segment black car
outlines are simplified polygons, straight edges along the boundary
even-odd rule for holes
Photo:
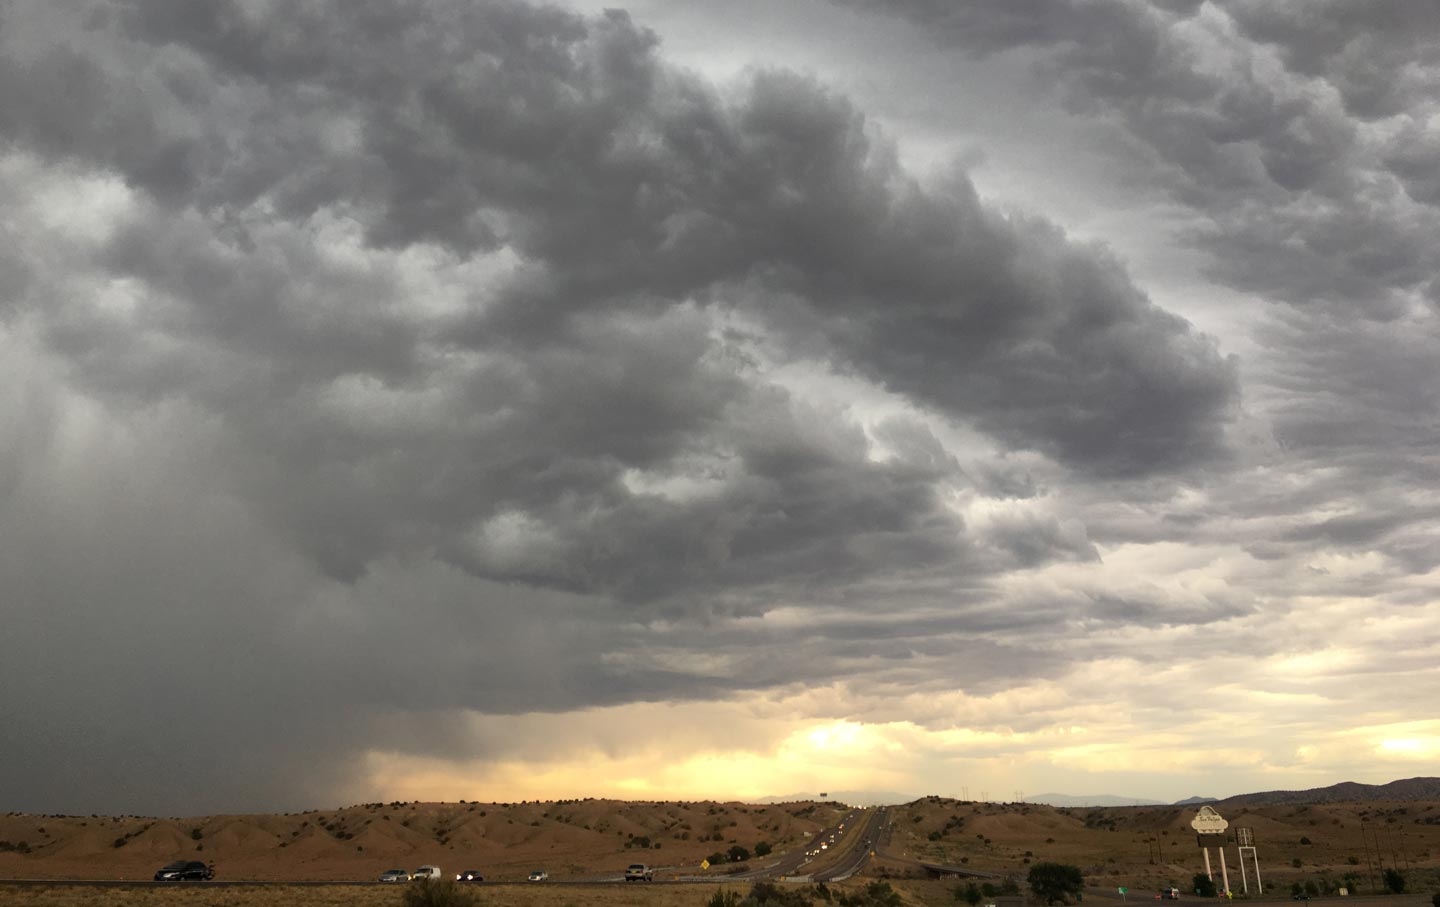
[[[178,860],[168,864],[155,873],[154,881],[197,881],[210,880],[215,876],[213,867],[203,862],[195,861]]]
[[[483,882],[483,875],[477,870],[468,870],[457,874],[456,881],[475,882]]]

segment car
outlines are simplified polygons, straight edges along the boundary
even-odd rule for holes
[[[1161,889],[1157,895],[1157,899],[1171,899],[1178,900],[1180,896],[1178,888],[1174,887]]]
[[[530,873],[528,877],[528,881],[535,882],[542,882],[548,880],[548,873],[543,870],[535,870]]]
[[[406,870],[400,869],[388,869],[379,876],[379,882],[409,882],[410,876]]]
[[[418,868],[411,876],[411,880],[428,879],[438,880],[444,877],[439,866],[430,865],[426,865]]]
[[[483,882],[483,875],[477,870],[467,870],[456,875],[456,881],[473,882]]]
[[[642,863],[636,863],[627,867],[624,877],[626,882],[633,881],[653,881],[653,869]]]
[[[212,866],[200,861],[177,860],[167,864],[155,873],[154,881],[198,881],[209,880],[214,877],[214,870]]]

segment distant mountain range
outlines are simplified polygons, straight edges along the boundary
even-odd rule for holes
[[[1048,793],[1023,797],[1024,802],[1062,807],[1181,806],[1216,804],[1234,807],[1390,800],[1402,801],[1423,800],[1440,800],[1440,777],[1421,777],[1374,785],[1352,782],[1344,782],[1326,787],[1294,791],[1283,790],[1249,793],[1223,798],[1194,796],[1171,803],[1156,800],[1105,794],[1079,796],[1056,793]],[[859,806],[911,803],[922,798],[912,794],[881,791],[831,791],[824,794],[802,793],[756,799],[750,802],[765,804],[819,800],[826,800]]]
[[[754,799],[747,801],[758,804],[770,804],[813,801],[827,801],[856,806],[871,806],[909,803],[921,798],[916,794],[881,791],[837,791],[818,793],[797,793],[780,796],[773,796]]]
[[[1419,777],[1377,785],[1349,782],[1344,782],[1326,787],[1295,791],[1278,790],[1237,795],[1217,801],[1227,806],[1258,806],[1390,800],[1395,801],[1430,800],[1440,799],[1440,777]]]
[[[1161,801],[1113,795],[1085,795],[1079,796],[1054,793],[1047,793],[1024,797],[1024,802],[1042,804],[1058,807],[1083,807],[1142,806],[1169,805]]]

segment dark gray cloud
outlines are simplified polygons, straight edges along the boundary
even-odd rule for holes
[[[361,748],[461,748],[446,730],[407,743],[382,717],[423,708],[510,712],[689,697],[831,679],[863,665],[909,665],[937,644],[1046,625],[1049,612],[1008,611],[985,599],[985,584],[1004,571],[1098,558],[1083,525],[1040,512],[967,526],[954,495],[1035,496],[1031,465],[1072,481],[1169,482],[1225,462],[1238,373],[1210,339],[1151,303],[1114,257],[1035,217],[996,212],[961,178],[945,189],[921,187],[851,103],[812,78],[768,69],[721,87],[664,63],[657,38],[619,12],[591,18],[517,2],[435,2],[397,8],[384,2],[289,5],[159,2],[11,5],[0,25],[0,186],[28,215],[6,223],[5,335],[33,372],[3,400],[14,440],[0,449],[7,626],[35,644],[0,668],[15,765],[0,792],[21,808],[184,810],[314,802],[343,787]],[[963,467],[932,430],[847,409],[838,390],[808,395],[782,372],[800,362],[829,387],[853,381],[1009,455]],[[785,606],[828,610],[834,619],[776,638],[723,628]],[[996,20],[994,42],[1055,42],[1016,11]],[[961,682],[994,683],[1027,665],[1061,665],[1037,650],[1016,654],[1005,671],[968,668]],[[1097,597],[1071,601],[1071,619],[1150,619]],[[734,659],[724,672],[684,668],[684,653],[709,646]],[[773,657],[799,638],[814,643],[804,657]],[[868,637],[861,618],[895,612]]]

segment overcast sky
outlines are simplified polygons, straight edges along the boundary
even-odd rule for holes
[[[1005,799],[1044,792],[1178,798],[1434,774],[1440,740],[1440,9],[1430,0],[640,0],[626,9],[499,0],[76,0],[14,0],[0,19],[0,810],[185,814],[296,809],[384,799],[741,798],[848,788]]]

